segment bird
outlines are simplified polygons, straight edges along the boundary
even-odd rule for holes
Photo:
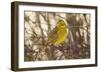
[[[55,46],[59,46],[60,44],[64,43],[64,42],[68,35],[68,24],[63,21],[65,20],[59,20],[56,24],[55,28],[49,32],[48,37],[48,42],[53,45]]]

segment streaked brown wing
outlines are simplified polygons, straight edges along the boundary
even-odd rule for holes
[[[58,37],[57,32],[58,28],[57,30],[57,27],[56,27],[52,30],[51,31],[48,35],[48,38],[50,42],[54,40]]]

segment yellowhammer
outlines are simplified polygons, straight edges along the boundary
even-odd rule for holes
[[[58,46],[58,45],[63,43],[68,35],[68,27],[67,26],[63,20],[59,20],[56,27],[48,34],[48,41],[52,44],[56,46]],[[66,30],[66,28],[67,28],[67,29]]]

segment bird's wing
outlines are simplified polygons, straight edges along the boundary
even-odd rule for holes
[[[48,35],[48,39],[51,41],[56,39],[58,37],[57,32],[58,30],[56,26]]]

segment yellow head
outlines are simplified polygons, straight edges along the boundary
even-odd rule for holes
[[[57,27],[60,28],[66,28],[66,25],[64,21],[63,20],[59,20],[57,24]]]

